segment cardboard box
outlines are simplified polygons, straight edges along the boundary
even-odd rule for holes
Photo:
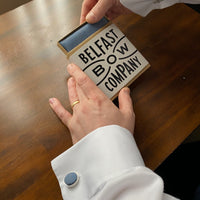
[[[110,99],[114,99],[117,95],[121,88],[129,85],[148,68],[150,67],[148,62],[136,48],[119,29],[118,27],[110,22],[105,18],[104,18],[95,24],[91,24],[85,23],[66,36],[58,42],[58,45],[65,54],[66,54],[69,61],[74,63],[80,67],[95,83]]]

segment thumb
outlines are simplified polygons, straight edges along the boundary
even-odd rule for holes
[[[113,2],[112,0],[106,1],[108,0],[99,0],[89,13],[87,14],[86,19],[87,22],[93,24],[93,23],[97,23],[100,19],[102,19],[108,10],[112,7]]]
[[[132,116],[134,114],[132,100],[130,96],[130,89],[127,87],[123,88],[120,92],[118,97],[119,101],[119,108],[121,112],[127,115]]]

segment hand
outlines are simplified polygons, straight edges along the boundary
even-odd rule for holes
[[[127,8],[122,5],[119,0],[84,0],[82,6],[81,14],[80,23],[82,23],[86,21],[89,23],[95,23],[99,21],[103,16],[107,16],[110,20],[122,14],[128,14],[132,12]]]
[[[119,99],[119,108],[115,106],[111,100],[107,98],[107,97],[94,83],[79,67],[73,64],[69,64],[67,68],[68,72],[72,77],[68,81],[68,87],[69,99],[71,104],[76,101],[81,101],[73,107],[73,114],[67,111],[56,98],[51,98],[49,101],[51,107],[62,121],[69,129],[71,134],[73,145],[89,133],[94,130],[100,127],[113,124],[118,125],[127,129],[131,132],[134,132],[135,116],[133,111],[132,102],[130,95],[130,90],[127,88],[123,88],[120,92],[118,97]]]

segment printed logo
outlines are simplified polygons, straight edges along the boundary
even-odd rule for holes
[[[82,69],[96,84],[99,87],[107,94],[112,93],[116,93],[120,89],[126,85],[135,75],[145,67],[148,63],[144,58],[134,46],[116,26],[112,24],[106,28],[94,37],[71,56],[70,60],[75,63],[82,68]]]

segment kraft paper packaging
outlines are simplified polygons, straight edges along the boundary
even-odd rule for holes
[[[68,61],[74,63],[80,67],[95,83],[110,99],[114,99],[117,95],[121,88],[129,85],[148,68],[150,67],[148,62],[136,48],[119,29],[119,28],[110,22],[105,18],[104,18],[95,24],[91,24],[85,23],[66,36],[58,42],[58,45],[61,49],[67,56]]]

